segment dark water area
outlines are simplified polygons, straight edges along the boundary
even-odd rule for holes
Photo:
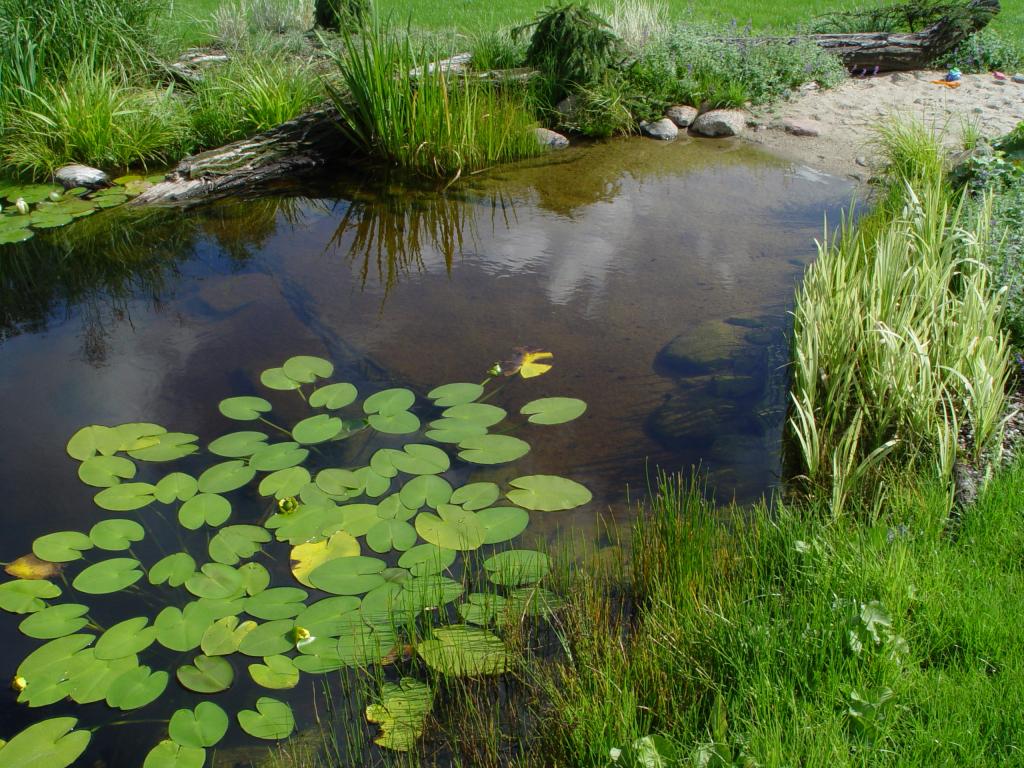
[[[510,411],[530,400],[555,394],[581,398],[590,406],[582,419],[531,438],[533,450],[510,470],[482,470],[473,479],[500,479],[530,473],[563,474],[591,488],[595,501],[576,512],[534,515],[527,535],[549,541],[566,531],[597,542],[602,518],[627,521],[657,470],[675,472],[701,465],[720,499],[750,500],[770,491],[779,480],[779,446],[785,410],[788,313],[796,286],[827,220],[837,222],[853,191],[847,183],[786,162],[739,143],[692,140],[668,143],[629,140],[572,149],[544,160],[479,174],[440,192],[355,174],[248,201],[225,202],[184,211],[109,212],[0,252],[0,485],[3,489],[1,561],[29,552],[33,538],[56,530],[86,530],[102,517],[63,446],[82,425],[150,421],[209,440],[238,428],[218,414],[217,401],[233,395],[260,394],[259,373],[298,353],[333,359],[336,379],[355,382],[362,393],[400,385],[425,393],[442,382],[483,380],[490,364],[510,357],[516,347],[542,348],[555,354],[551,373],[509,384],[498,403]],[[99,723],[103,704],[28,710],[0,693],[0,736],[62,710]],[[141,764],[139,746],[105,730],[87,755],[113,766]],[[2,615],[6,676],[35,644],[17,633],[18,617]],[[158,551],[177,549],[177,542],[152,542]]]

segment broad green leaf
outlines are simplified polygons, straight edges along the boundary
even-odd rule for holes
[[[216,599],[227,599],[235,597],[244,591],[241,574],[233,567],[220,563],[208,563],[202,566],[199,573],[194,574],[185,581],[185,588],[196,597]]]
[[[564,605],[564,601],[551,591],[536,585],[511,590],[508,594],[506,599],[507,611],[510,618],[517,621],[526,616],[536,617],[549,615],[553,610]]]
[[[113,660],[137,654],[150,646],[156,640],[156,627],[147,626],[149,620],[144,617],[135,617],[118,623],[106,629],[97,641],[94,650],[95,658],[102,660]]]
[[[158,445],[163,437],[168,432],[165,428],[157,424],[141,422],[132,422],[116,425],[113,429],[120,439],[119,451],[135,451],[140,450]]]
[[[132,543],[140,541],[145,537],[145,530],[140,524],[132,520],[124,519],[108,519],[99,522],[90,530],[89,537],[93,544],[98,548],[110,551],[121,551],[129,549]]]
[[[337,527],[355,537],[363,536],[378,521],[377,504],[349,504],[339,508],[337,512],[339,516]]]
[[[121,437],[115,430],[109,427],[97,425],[92,425],[81,428],[73,435],[67,444],[66,450],[71,457],[82,462],[99,453],[106,456],[112,455],[120,449]]]
[[[498,485],[492,482],[477,482],[465,485],[455,490],[451,495],[450,503],[473,511],[482,509],[491,505],[500,497],[500,490]]]
[[[327,494],[334,496],[342,496],[354,491],[363,491],[363,486],[359,477],[352,470],[329,468],[316,473],[316,485]]]
[[[187,603],[183,610],[172,606],[164,608],[156,618],[153,624],[157,631],[156,641],[172,651],[187,652],[198,647],[206,630],[216,619],[205,606],[197,602]]]
[[[408,610],[410,614],[414,616],[432,609],[439,609],[461,596],[463,592],[462,585],[450,578],[439,575],[430,575],[405,580],[401,585],[402,591],[399,597],[399,604]]]
[[[269,413],[272,409],[272,404],[263,398],[252,396],[239,396],[225,399],[220,402],[218,407],[221,413],[228,418],[240,421],[251,421],[259,419],[263,413]]]
[[[461,617],[468,623],[484,626],[496,623],[500,625],[506,610],[506,601],[503,596],[492,593],[473,593],[468,596],[467,601],[458,605],[458,611]]]
[[[519,413],[529,416],[528,421],[535,424],[546,425],[554,425],[569,422],[581,416],[587,410],[587,404],[583,401],[575,398],[559,397],[551,397],[533,400],[522,407]]]
[[[148,579],[151,584],[156,585],[166,583],[172,587],[181,587],[187,579],[196,572],[196,563],[190,554],[183,552],[178,552],[166,556],[152,566],[148,574]]]
[[[244,654],[257,657],[263,657],[282,654],[294,649],[295,645],[293,638],[294,622],[289,619],[282,619],[259,624],[245,635],[239,643],[239,651]]]
[[[401,472],[413,475],[438,475],[448,470],[450,466],[450,459],[444,451],[434,446],[422,444],[410,444],[405,446],[403,451],[391,455],[391,464]]]
[[[529,514],[524,510],[514,507],[491,507],[477,512],[477,518],[484,528],[485,532],[484,544],[495,544],[511,540],[522,533],[529,524]]]
[[[234,672],[230,663],[220,656],[211,657],[204,655],[200,655],[194,658],[193,664],[179,667],[176,674],[178,681],[186,688],[195,692],[208,694],[222,692],[229,688],[234,678]]]
[[[467,438],[459,443],[460,450],[459,457],[465,461],[478,464],[489,465],[504,463],[517,460],[530,451],[530,445],[524,441],[508,435],[498,435],[490,434],[485,436]]]
[[[377,626],[373,627],[350,625],[338,638],[333,650],[342,664],[348,666],[366,666],[379,663],[385,658],[394,653],[398,640],[394,629],[389,626]],[[305,653],[307,647],[300,649]],[[299,658],[295,662],[299,667]]]
[[[139,460],[155,462],[173,461],[189,455],[197,451],[199,446],[194,443],[198,438],[195,434],[181,433],[172,433],[168,432],[156,436],[156,443],[148,447],[135,450],[128,451],[129,456]]]
[[[196,602],[204,608],[210,615],[212,620],[217,620],[229,616],[236,616],[244,610],[245,591],[243,586],[236,595],[226,598],[219,598],[205,597],[199,598]],[[241,574],[241,568],[237,570]]]
[[[94,487],[105,488],[117,485],[124,479],[131,479],[135,477],[137,469],[134,463],[127,459],[117,456],[104,456],[100,455],[89,458],[82,462],[79,467],[78,474],[83,483]]]
[[[337,558],[358,556],[360,552],[360,546],[357,540],[350,534],[342,530],[332,535],[329,539],[301,544],[294,547],[291,552],[291,569],[294,576],[299,582],[308,587],[313,586],[309,579],[309,574],[324,563]]]
[[[300,448],[297,442],[283,442],[269,445],[256,451],[249,460],[250,465],[254,470],[269,472],[281,470],[301,464],[308,456],[308,449]]]
[[[150,750],[143,764],[143,768],[203,768],[206,761],[205,749],[181,746],[170,740],[163,740]]]
[[[261,592],[257,595],[248,598],[245,602],[245,611],[254,617],[266,620],[273,620],[289,618],[296,616],[306,607],[304,602],[308,595],[304,590],[292,587],[275,587]]]
[[[294,688],[298,684],[300,677],[300,672],[289,657],[281,655],[274,655],[263,659],[264,664],[250,664],[247,669],[254,682],[264,688],[281,690]]]
[[[194,497],[198,489],[198,481],[190,475],[180,472],[174,472],[165,476],[156,484],[154,494],[157,500],[164,504],[170,504],[176,501],[186,501]]]
[[[209,542],[209,556],[216,562],[228,565],[235,565],[242,559],[250,558],[261,549],[261,544],[271,541],[272,536],[264,527],[253,525],[234,525],[221,528]]]
[[[383,448],[376,451],[371,457],[369,465],[374,472],[382,477],[391,478],[397,475],[398,471],[394,466],[393,459],[403,451],[389,448]]]
[[[425,433],[426,437],[437,442],[457,444],[469,438],[482,436],[488,433],[488,428],[469,421],[455,419],[440,419],[430,422],[431,429]]]
[[[229,723],[228,715],[217,705],[208,701],[203,701],[196,706],[194,710],[180,709],[173,714],[168,725],[168,732],[172,740],[181,746],[197,748],[206,748],[215,746],[223,737],[227,730]]]
[[[295,726],[294,718],[290,705],[270,697],[262,697],[257,700],[256,710],[243,710],[239,712],[237,718],[242,729],[248,734],[254,737],[267,740],[278,740],[286,738],[291,734]]]
[[[75,531],[65,531],[48,534],[37,538],[33,543],[32,549],[34,554],[41,559],[52,562],[62,563],[81,559],[82,552],[94,548],[91,540],[86,534]]]
[[[385,582],[385,578],[379,574],[387,566],[383,560],[361,556],[332,559],[314,569],[309,575],[309,581],[317,588],[337,595],[355,595],[362,594]]]
[[[196,530],[202,527],[204,523],[214,527],[221,526],[231,515],[231,504],[225,497],[212,493],[200,493],[187,501],[179,508],[178,517],[180,523],[185,529]]]
[[[427,716],[433,705],[433,696],[429,686],[412,678],[404,677],[398,683],[384,682],[381,691],[381,703],[367,706],[365,712],[366,720],[380,725],[380,732],[373,741],[381,747],[397,751],[409,751],[415,746],[415,742],[422,734]]]
[[[365,467],[358,469],[355,473],[366,495],[372,498],[380,497],[390,489],[391,480],[384,476],[379,475],[370,467]]]
[[[242,487],[252,480],[255,474],[255,469],[241,460],[230,460],[213,466],[202,473],[198,479],[198,486],[201,493],[208,494],[217,494],[226,493]]]
[[[75,633],[87,625],[89,621],[85,615],[89,610],[87,606],[79,604],[67,603],[45,608],[28,616],[20,623],[19,628],[22,633],[30,637],[38,639],[53,639],[66,636]]]
[[[386,417],[396,415],[407,411],[415,402],[415,396],[412,391],[404,388],[392,388],[375,393],[366,399],[363,404],[363,409],[366,414],[378,414]]]
[[[475,513],[452,505],[443,504],[439,506],[437,515],[425,512],[418,515],[415,521],[415,529],[424,540],[443,548],[464,551],[478,549],[484,542],[486,532]]]
[[[505,410],[499,407],[483,403],[468,403],[449,407],[442,412],[443,418],[469,422],[481,427],[491,427],[501,422],[508,415]]]
[[[147,483],[133,482],[131,483],[122,483],[105,489],[96,494],[94,501],[100,508],[110,511],[129,511],[139,509],[149,505],[155,500],[155,486]]]
[[[343,427],[342,419],[326,414],[318,414],[302,420],[293,427],[292,434],[293,440],[301,444],[309,445],[323,443],[333,438],[340,433]]]
[[[384,434],[397,435],[412,434],[420,429],[420,420],[416,415],[407,411],[391,414],[375,414],[368,417],[367,421],[370,427]]]
[[[258,488],[260,494],[266,496],[272,495],[279,499],[294,497],[310,482],[311,478],[308,470],[300,466],[296,466],[274,472],[263,478]]]
[[[92,565],[83,570],[74,580],[72,584],[75,589],[86,594],[108,594],[120,591],[133,584],[143,577],[139,561],[132,558],[112,558]]]
[[[48,198],[50,194],[55,192],[60,193],[61,187],[49,184],[37,183],[39,184],[28,184],[9,187],[5,189],[4,194],[8,200],[12,204],[16,202],[17,198],[21,198],[27,203],[31,205],[44,201]]]
[[[0,226],[0,245],[24,242],[33,237],[35,233],[29,228],[30,221],[29,217],[24,217],[24,227],[8,227]],[[4,223],[0,218],[0,224]]]
[[[417,533],[413,526],[403,520],[379,520],[366,534],[367,545],[375,552],[383,554],[394,550],[403,551],[407,550],[414,545],[417,539]]]
[[[29,726],[14,736],[0,748],[0,763],[6,768],[66,768],[74,763],[88,746],[91,736],[88,730],[73,730],[78,720],[72,717],[61,717],[46,720]]]
[[[261,383],[268,388],[279,391],[287,391],[299,389],[302,384],[287,376],[282,368],[272,368],[263,371],[260,376]]]
[[[321,599],[311,604],[295,618],[295,625],[304,628],[314,637],[338,637],[354,624],[361,624],[362,620],[359,612],[361,604],[360,598],[352,596],[335,596]]]
[[[516,478],[508,483],[514,488],[505,495],[514,504],[529,510],[544,511],[557,511],[573,509],[589,502],[592,496],[589,490],[577,482],[562,477],[547,475],[533,475]]]
[[[462,676],[467,675],[496,674],[506,671],[510,665],[509,654],[504,644],[499,638],[483,629],[462,625],[456,625],[433,630],[432,637],[416,645],[416,652],[432,669],[446,675]]]
[[[393,494],[377,503],[377,515],[382,520],[390,520],[407,521],[415,515],[416,510],[409,508],[402,504],[399,494]]]
[[[282,369],[285,375],[295,381],[305,384],[314,382],[319,378],[328,378],[333,374],[334,368],[333,364],[329,361],[319,357],[299,355],[291,357],[283,364]]]
[[[340,513],[335,505],[315,505],[313,506],[302,506],[294,512],[287,514],[276,514],[271,516],[264,525],[269,529],[274,530],[277,541],[286,541],[296,545],[314,540],[318,540],[324,536],[336,532],[340,527]]]
[[[442,548],[430,543],[415,546],[403,553],[398,562],[399,566],[409,569],[413,576],[423,576],[437,574],[447,570],[456,560],[456,550]]]
[[[112,684],[125,672],[139,666],[137,656],[130,656],[115,660],[105,661],[96,659],[92,648],[85,648],[75,654],[68,682],[68,694],[77,704],[88,704],[102,701],[106,698]]]
[[[317,389],[309,396],[309,404],[313,407],[325,407],[332,410],[340,409],[354,402],[358,394],[356,387],[349,383],[342,383],[331,384]]]
[[[105,698],[108,706],[126,711],[141,708],[151,703],[161,696],[166,688],[169,677],[168,673],[164,671],[153,672],[148,666],[138,666],[123,672],[111,682]]]
[[[268,587],[270,580],[270,575],[266,568],[258,563],[250,562],[239,566],[238,571],[242,576],[243,584],[246,594],[250,596],[258,594]]]
[[[268,436],[262,432],[254,431],[240,431],[225,435],[211,442],[208,447],[211,453],[228,458],[244,458],[250,456],[267,445]]]
[[[18,579],[0,583],[0,609],[13,613],[21,614],[32,613],[43,610],[46,606],[44,600],[59,597],[62,591],[58,586],[46,580],[29,580]]]
[[[409,509],[417,510],[424,506],[436,509],[449,501],[453,493],[453,489],[448,481],[438,476],[430,475],[422,475],[414,478],[405,484],[400,491],[399,496],[402,504]]]
[[[550,559],[546,554],[531,550],[516,550],[506,551],[493,555],[485,560],[483,564],[489,579],[492,583],[505,586],[518,586],[534,583],[541,580],[550,570]]]
[[[452,383],[435,388],[427,394],[428,398],[434,401],[435,405],[442,407],[454,406],[472,402],[478,399],[484,393],[484,386],[474,383]]]
[[[92,643],[95,638],[92,634],[75,634],[51,640],[33,651],[18,665],[16,674],[27,681],[27,690],[37,683],[48,679],[63,680],[67,678],[75,665],[75,655]]]

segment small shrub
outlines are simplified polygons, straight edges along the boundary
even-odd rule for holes
[[[993,205],[993,217],[992,234],[993,246],[990,264],[993,270],[995,285],[1006,289],[1005,300],[1006,304],[1004,324],[1017,347],[1024,347],[1024,181],[1019,181],[1016,186],[997,196]]]
[[[573,95],[571,113],[563,117],[559,122],[560,128],[594,138],[604,138],[632,132],[635,124],[633,115],[627,103],[626,89],[627,85],[619,75],[612,73],[608,73],[598,82],[582,88]]]
[[[974,73],[986,73],[993,70],[1000,70],[1011,73],[1024,69],[1024,45],[1019,38],[1009,38],[995,30],[986,28],[962,42],[958,47],[937,62],[936,66],[947,68],[956,67],[965,72]]]

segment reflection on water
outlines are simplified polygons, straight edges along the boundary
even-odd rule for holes
[[[690,140],[673,143],[623,141],[568,150],[550,158],[479,175],[446,190],[400,188],[383,180],[341,179],[289,193],[186,211],[110,212],[0,251],[0,454],[0,486],[6,491],[0,521],[11,533],[0,547],[0,561],[20,556],[34,537],[57,529],[85,530],[101,517],[62,446],[81,424],[151,420],[210,439],[227,431],[215,403],[225,396],[251,393],[259,372],[298,352],[335,359],[339,375],[368,390],[396,383],[425,392],[440,382],[481,380],[490,364],[525,346],[552,350],[556,367],[547,375],[503,389],[499,404],[514,410],[529,400],[554,394],[581,398],[590,404],[586,417],[556,430],[532,434],[533,451],[510,468],[486,468],[479,480],[549,471],[584,481],[596,496],[590,508],[562,515],[535,515],[529,535],[549,538],[566,527],[597,539],[597,515],[628,517],[627,486],[632,500],[642,496],[654,467],[673,471],[701,462],[721,495],[749,498],[771,488],[779,471],[778,447],[784,410],[787,312],[803,265],[812,255],[826,212],[834,220],[851,191],[842,181],[814,176],[738,143]],[[0,703],[0,720],[24,724],[24,710]],[[16,621],[3,616],[0,635],[17,647]]]

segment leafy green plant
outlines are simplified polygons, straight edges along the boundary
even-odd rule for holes
[[[937,67],[949,68],[956,67],[967,73],[987,73],[993,70],[1000,70],[1008,72],[1016,72],[1024,67],[1024,48],[1018,36],[1011,37],[994,29],[987,28],[961,42],[959,46],[936,62]]]
[[[47,641],[18,664],[16,678],[20,703],[42,708],[68,697],[80,704],[103,701],[112,709],[131,710],[154,706],[171,682],[171,674],[140,664],[158,646],[191,656],[173,672],[178,685],[201,696],[219,693],[238,683],[232,656],[254,657],[248,674],[257,685],[276,691],[295,687],[301,675],[396,662],[408,647],[419,663],[439,677],[500,674],[518,665],[517,651],[499,636],[507,605],[531,617],[547,614],[559,600],[541,585],[551,567],[543,552],[501,547],[524,531],[531,516],[578,508],[592,500],[589,490],[567,478],[537,474],[511,478],[505,487],[472,478],[472,467],[506,464],[529,452],[529,444],[503,427],[508,411],[493,402],[501,388],[468,382],[437,386],[422,402],[412,390],[391,387],[359,400],[357,389],[347,382],[329,383],[335,367],[326,359],[299,355],[259,375],[263,387],[296,398],[311,413],[288,427],[273,421],[274,404],[260,396],[233,396],[219,402],[220,414],[244,427],[211,441],[205,448],[212,461],[202,472],[163,469],[200,452],[197,436],[146,423],[82,427],[67,443],[67,453],[79,463],[79,478],[94,489],[96,506],[115,514],[84,532],[63,530],[35,540],[32,557],[7,566],[19,578],[0,584],[0,609],[24,615],[22,632]],[[146,762],[168,760],[173,765],[200,765],[227,732],[230,715],[210,700],[171,713],[167,739],[154,746]],[[379,745],[406,751],[416,742],[431,704],[430,690],[412,678],[382,688],[380,703],[367,709],[367,718],[381,726]],[[0,749],[0,759],[27,752],[56,766],[68,766],[86,746],[88,734],[66,737],[58,749],[49,740],[70,730],[75,721],[58,718],[25,730]],[[296,724],[289,704],[265,695],[235,715],[242,730],[257,739],[278,740],[290,736]],[[91,616],[94,597],[127,590],[152,594],[163,608],[155,615],[133,616],[102,630]],[[574,398],[541,398],[521,407],[524,424],[540,430],[578,418],[587,406]],[[503,367],[509,377],[530,378],[550,370],[550,352],[526,351]],[[180,537],[184,548],[144,567],[136,552],[162,530]],[[286,546],[295,585],[277,585],[257,557]],[[253,495],[263,498],[264,513],[255,519],[241,509]],[[64,572],[64,586],[49,580],[48,564]],[[74,591],[84,603],[49,602]],[[480,564],[468,555],[487,554]],[[268,429],[286,438],[272,441]],[[167,507],[167,518],[152,508]]]

